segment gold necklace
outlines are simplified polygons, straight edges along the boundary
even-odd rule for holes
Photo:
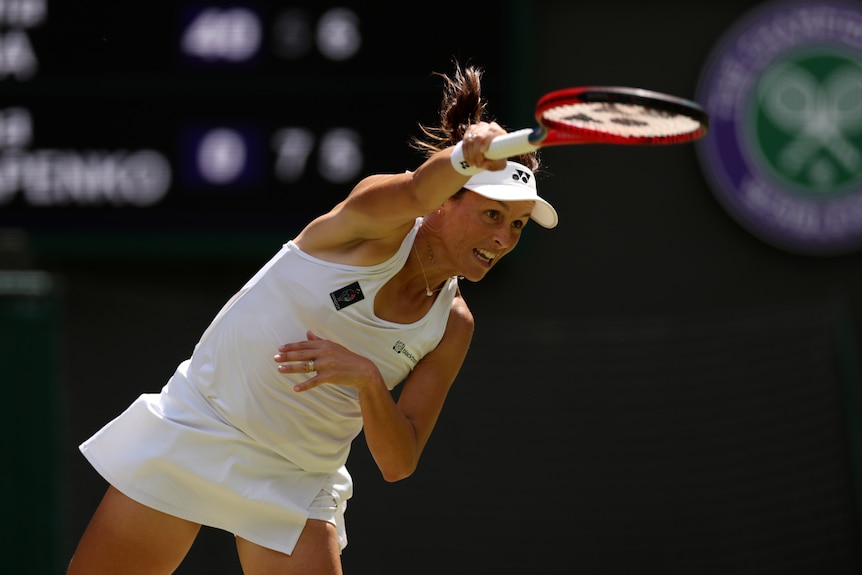
[[[420,267],[426,286],[426,294],[429,298],[439,291],[442,290],[443,286],[434,290],[431,290],[425,270],[414,241],[413,249],[419,263]],[[436,268],[436,263],[434,259],[430,244],[424,234],[422,233],[424,239],[427,247],[429,259]],[[419,232],[422,232],[421,227]]]

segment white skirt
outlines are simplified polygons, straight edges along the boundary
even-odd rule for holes
[[[269,450],[224,421],[192,389],[172,381],[158,394],[142,394],[130,407],[80,446],[81,451],[91,464],[110,484],[129,497],[152,508],[193,522],[225,530],[259,545],[288,554],[292,552],[308,517],[325,520],[336,526],[342,550],[347,542],[343,515],[352,492],[352,479],[344,466],[332,473],[308,473]]]

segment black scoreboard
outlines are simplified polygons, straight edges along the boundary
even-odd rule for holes
[[[515,71],[510,63],[517,39],[510,7],[464,2],[445,7],[419,5],[409,14],[390,2],[214,1],[0,0],[0,228],[18,228],[38,237],[66,240],[205,233],[231,235],[272,231],[286,235],[339,200],[365,174],[414,168],[422,158],[407,146],[419,123],[434,123],[442,85],[432,72],[451,72],[454,58],[486,69],[484,89],[494,115],[504,122]]]

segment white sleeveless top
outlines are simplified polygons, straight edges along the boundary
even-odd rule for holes
[[[308,329],[375,362],[390,390],[400,383],[424,355],[435,348],[443,336],[458,281],[450,279],[425,317],[412,324],[398,324],[378,318],[374,312],[374,294],[402,268],[410,254],[421,219],[417,221],[395,255],[381,264],[364,267],[329,263],[306,254],[291,241],[252,278],[220,312],[204,334],[183,374],[229,424],[306,470],[325,472],[336,470],[347,458],[350,443],[362,428],[357,389],[326,384],[301,393],[293,392],[294,378],[305,379],[307,374],[286,375],[278,372],[273,357],[281,343],[305,340]]]

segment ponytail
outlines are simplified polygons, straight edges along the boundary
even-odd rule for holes
[[[451,76],[435,72],[444,82],[443,96],[439,111],[438,125],[434,126],[419,125],[421,136],[412,139],[411,145],[428,157],[461,141],[470,125],[483,121],[490,121],[487,109],[487,103],[481,96],[481,82],[483,70],[473,66],[463,68],[455,61],[455,73]],[[511,158],[536,172],[539,167],[539,157],[534,151]]]

